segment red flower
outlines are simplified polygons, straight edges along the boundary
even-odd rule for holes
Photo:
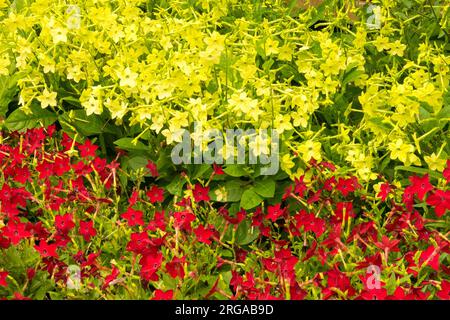
[[[400,240],[391,240],[385,235],[383,235],[382,238],[381,242],[374,242],[375,246],[383,250],[384,252],[384,256],[387,262],[388,258],[389,252],[399,252],[400,250],[398,247],[398,242],[399,244]]]
[[[148,234],[144,231],[140,233],[133,233],[131,234],[131,238],[127,246],[127,250],[130,251],[137,253],[143,253],[147,250],[149,243],[150,245],[150,240]]]
[[[336,169],[335,165],[329,162],[323,161],[322,162],[318,164],[324,168],[328,168],[330,171],[334,172]]]
[[[326,226],[325,228],[325,223],[322,219],[318,218],[317,219],[313,213],[308,213],[304,210],[300,210],[294,217],[296,221],[296,226],[299,230],[303,227],[305,232],[312,231],[316,234],[317,237],[319,237],[325,232]]]
[[[399,252],[398,243],[401,241],[399,240],[390,240],[387,236],[383,235],[382,238],[381,242],[374,242],[375,246],[383,250],[388,250],[391,252]]]
[[[220,208],[219,209],[219,214],[223,216],[229,223],[234,224],[238,224],[244,219],[246,215],[246,211],[243,209],[239,210],[234,217],[229,214],[228,210],[223,207],[222,207]]]
[[[335,214],[332,219],[334,223],[343,221],[347,221],[351,216],[353,218],[355,215],[353,211],[353,206],[352,202],[338,202],[336,206],[336,209]]]
[[[72,138],[71,138],[64,132],[63,131],[61,142],[60,142],[63,147],[64,147],[65,151],[70,150],[74,142]]]
[[[345,198],[350,192],[353,192],[360,187],[360,186],[356,177],[352,177],[347,179],[341,178],[340,177],[336,186],[336,189],[340,191]]]
[[[365,290],[361,293],[360,298],[364,300],[383,300],[387,299],[388,295],[387,294],[387,290],[384,288],[381,288],[377,289],[367,289]]]
[[[193,191],[194,200],[197,202],[204,201],[209,201],[210,199],[209,194],[208,196],[209,191],[209,187],[204,187],[197,183],[192,191]]]
[[[419,260],[419,264],[422,268],[424,265],[428,265],[436,271],[439,271],[439,259],[440,257],[439,248],[435,248],[432,244],[426,250],[421,253]]]
[[[162,252],[161,254],[160,252],[155,255],[146,255],[142,257],[140,261],[141,267],[141,272],[140,270],[141,276],[142,278],[147,281],[158,281],[159,277],[156,273],[160,268],[162,263],[163,257]]]
[[[111,285],[111,281],[112,282],[116,279],[120,272],[118,268],[115,266],[113,266],[112,269],[111,274],[105,277],[105,279],[104,283],[102,287],[103,290],[107,288],[107,287]]]
[[[225,174],[225,173],[222,168],[222,167],[214,163],[213,166],[213,168],[214,174],[218,175],[222,175]]]
[[[42,240],[39,243],[39,245],[34,245],[35,249],[39,252],[41,256],[45,258],[48,257],[53,257],[57,259],[59,258],[59,257],[56,251],[57,247],[57,245],[55,244],[47,244],[47,242]]]
[[[53,175],[54,175],[53,164],[47,161],[43,161],[43,162],[39,164],[36,166],[36,170],[40,173],[39,176],[40,179],[45,179]]]
[[[7,284],[6,279],[9,273],[6,271],[0,271],[0,286],[6,287],[8,286],[8,282]]]
[[[184,265],[186,261],[185,257],[180,258],[176,257],[174,257],[171,262],[167,263],[166,265],[166,269],[169,275],[173,278],[175,278],[179,277],[184,280],[185,274],[184,269]]]
[[[391,191],[392,190],[390,185],[387,181],[386,183],[383,183],[380,188],[380,192],[377,195],[377,197],[381,198],[382,201],[385,201],[388,195]]]
[[[279,266],[279,265],[275,259],[265,258],[261,258],[261,261],[265,269],[270,272],[275,272],[278,270]]]
[[[22,153],[21,152],[19,147],[14,147],[10,152],[10,157],[11,161],[10,166],[15,167],[15,166],[19,166],[23,163],[21,162],[27,157]]]
[[[355,291],[351,284],[350,280],[347,275],[339,270],[337,265],[334,265],[332,269],[326,272],[327,278],[327,287],[323,291],[324,295],[324,299],[328,299],[336,293],[330,289],[334,288],[338,289],[343,292],[347,292],[350,297],[354,295]]]
[[[95,157],[96,155],[95,151],[98,149],[98,146],[92,144],[90,140],[88,139],[87,138],[84,144],[77,145],[80,152],[81,157],[83,157],[83,158],[91,156],[91,157]]]
[[[401,287],[397,287],[394,292],[393,295],[387,297],[386,299],[389,300],[409,300],[408,294],[407,296],[405,290],[405,289]]]
[[[403,203],[405,204],[407,210],[411,211],[413,207],[414,203],[414,188],[411,186],[409,186],[405,188],[402,196]]]
[[[154,293],[154,297],[150,300],[172,300],[173,298],[173,290],[164,291],[157,289]]]
[[[36,270],[33,268],[28,268],[27,271],[27,277],[30,282],[34,277],[36,274]]]
[[[121,215],[122,218],[126,220],[127,220],[128,224],[130,227],[138,225],[144,225],[143,216],[143,212],[138,210],[135,210],[131,207],[129,207],[126,212]]]
[[[90,221],[80,221],[79,232],[79,234],[83,236],[83,237],[86,242],[89,242],[92,237],[96,236],[97,233],[95,228],[93,227],[93,223],[94,224],[92,220],[88,220]]]
[[[55,225],[57,230],[65,234],[75,227],[75,224],[73,220],[73,214],[68,213],[64,215],[56,215],[55,218]]]
[[[31,175],[30,171],[27,166],[22,168],[20,167],[16,167],[14,170],[14,180],[22,184],[24,184],[28,181],[31,181]]]
[[[433,186],[430,183],[428,173],[421,178],[417,176],[410,176],[409,179],[410,180],[412,189],[411,189],[413,193],[417,195],[420,200],[424,200],[423,199],[427,192],[433,190]]]
[[[194,228],[194,232],[198,241],[202,243],[208,244],[212,244],[211,243],[210,237],[215,233],[211,230],[214,228],[210,226],[208,229],[204,228],[204,226],[202,225],[198,225],[200,226],[195,229]]]
[[[146,194],[148,197],[151,203],[162,202],[164,201],[164,189],[160,188],[155,185],[153,185],[150,190],[148,190]]]
[[[139,194],[137,190],[133,190],[132,194],[129,199],[129,204],[130,206],[134,206],[136,204],[139,199]]]
[[[155,231],[158,229],[159,229],[163,231],[167,228],[166,227],[165,215],[164,211],[158,212],[160,211],[156,211],[154,215],[154,216],[153,220],[151,220],[146,228],[146,229],[151,231]]]
[[[297,179],[296,177],[295,182],[294,180],[295,184],[294,193],[298,195],[298,196],[302,198],[304,196],[304,192],[308,189],[306,185],[303,181],[304,179],[304,175],[301,176],[301,177]]]
[[[53,165],[53,170],[56,175],[61,176],[67,172],[70,171],[71,167],[69,158],[67,157],[55,157]]]
[[[280,217],[284,214],[285,211],[286,210],[281,208],[281,204],[275,204],[277,205],[269,206],[268,208],[266,218],[273,221],[274,223]]]
[[[148,160],[148,162],[146,166],[147,169],[149,169],[150,173],[152,176],[153,177],[158,177],[159,175],[159,173],[158,173],[156,164],[150,160]]]
[[[14,292],[14,296],[13,300],[32,300],[31,298],[24,296],[21,294],[17,292]]]
[[[27,230],[26,229],[26,225],[25,223],[17,222],[9,222],[7,226],[3,229],[3,236],[4,236],[9,239],[12,244],[16,245],[23,239],[31,236],[31,233]]]
[[[436,294],[436,296],[443,300],[450,300],[450,281],[444,280],[441,283],[441,288]]]
[[[326,181],[324,183],[323,189],[327,190],[328,191],[332,191],[334,187],[336,184],[336,180],[334,176],[333,177],[326,179]]]
[[[304,300],[308,293],[308,292],[300,288],[300,287],[296,281],[295,281],[291,284],[290,289],[290,296],[291,300]]]
[[[450,160],[447,160],[447,166],[445,170],[444,168],[443,175],[444,177],[447,181],[447,183],[450,183]]]
[[[435,192],[429,196],[428,197],[426,202],[431,206],[433,206],[437,216],[439,217],[443,216],[446,212],[446,210],[450,210],[450,191],[435,190],[437,191]]]
[[[174,215],[175,221],[175,225],[176,227],[181,229],[190,230],[191,226],[190,227],[191,222],[195,220],[195,215],[188,211],[182,211],[178,212],[175,212]]]

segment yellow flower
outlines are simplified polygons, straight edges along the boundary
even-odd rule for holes
[[[55,92],[51,92],[47,90],[47,87],[37,99],[41,102],[41,107],[44,108],[48,107],[49,106],[56,106],[57,104],[57,99],[56,101],[57,93]]]
[[[166,137],[166,141],[168,145],[172,144],[174,142],[181,142],[183,137],[184,130],[181,130],[171,131],[168,129],[164,129],[164,130],[160,132]]]
[[[9,75],[9,71],[8,67],[10,66],[10,61],[7,55],[5,54],[4,54],[0,56],[0,76],[3,75]]]
[[[49,21],[48,25],[53,41],[54,44],[58,44],[59,42],[63,42],[63,43],[67,42],[67,30],[68,29],[57,26],[53,18]]]
[[[206,37],[204,40],[204,41],[207,46],[208,50],[215,51],[222,51],[224,48],[225,40],[225,36],[222,35],[215,31],[211,34],[211,36],[210,37]]]
[[[268,38],[265,43],[265,54],[268,56],[275,54],[274,55],[279,53],[278,42],[278,41]]]
[[[83,91],[80,97],[80,101],[82,106],[86,109],[86,115],[97,114],[101,114],[103,109],[100,96],[101,94],[100,88],[96,87],[94,87]]]
[[[279,134],[281,134],[285,131],[292,130],[293,128],[292,124],[291,123],[291,118],[289,114],[284,114],[286,115],[280,114],[278,114],[275,119],[274,124],[276,129]]]
[[[373,42],[373,43],[378,51],[381,51],[390,49],[391,47],[390,43],[388,38],[382,36],[378,36]]]
[[[293,53],[293,48],[287,44],[286,44],[279,48],[279,52],[278,56],[279,60],[287,61],[291,61]]]
[[[291,114],[293,122],[293,126],[297,127],[302,126],[300,127],[306,128],[308,123],[309,116],[300,110],[296,111],[291,113]]]
[[[256,99],[252,99],[248,97],[246,92],[242,91],[233,94],[228,100],[229,106],[239,114],[237,115],[241,115],[242,113],[247,114],[256,110],[258,101]]]
[[[402,162],[407,166],[414,164],[420,165],[420,159],[414,154],[415,148],[412,144],[404,143],[403,139],[399,138],[394,142],[392,142],[388,144],[388,148],[391,152],[391,159],[396,160],[394,159],[398,159]]]
[[[295,164],[292,160],[292,158],[290,154],[286,154],[282,156],[281,160],[281,164],[280,164],[283,171],[290,173],[290,169],[292,169],[295,165]]]
[[[403,56],[404,52],[405,48],[406,50],[406,45],[402,44],[399,39],[389,45],[389,50],[390,54],[399,56]]]
[[[109,98],[105,101],[105,105],[111,113],[111,117],[114,119],[119,118],[117,119],[122,119],[125,114],[127,113],[127,109],[128,105],[125,101],[120,101],[116,99],[112,100]]]
[[[54,73],[56,65],[55,64],[55,60],[51,58],[44,54],[41,54],[39,57],[39,62],[40,64],[43,68],[44,73],[50,73],[48,72]]]
[[[446,165],[446,160],[439,158],[440,157],[433,152],[430,156],[425,156],[424,159],[430,169],[430,170],[442,172],[444,169]]]
[[[256,134],[256,136],[250,138],[250,141],[248,145],[249,147],[249,151],[253,153],[254,156],[258,156],[262,154],[267,155],[269,154],[269,149],[270,143],[269,139],[266,138],[260,134]]]
[[[121,71],[117,74],[120,80],[120,86],[124,87],[128,86],[128,87],[132,88],[136,87],[137,83],[136,81],[138,77],[138,74],[134,72],[128,67],[125,68],[125,69]]]

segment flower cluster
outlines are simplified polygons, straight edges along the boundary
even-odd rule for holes
[[[312,157],[318,160],[324,158],[351,168],[360,180],[376,180],[376,173],[385,169],[389,161],[406,167],[427,165],[431,170],[442,171],[450,151],[448,143],[442,145],[439,137],[448,136],[450,60],[447,48],[449,3],[431,7],[428,1],[384,2],[378,6],[380,25],[378,29],[368,24],[366,7],[356,8],[353,1],[337,1],[325,8],[290,12],[285,1],[220,0],[172,1],[71,1],[70,7],[63,2],[37,0],[30,3],[8,7],[9,1],[0,1],[0,45],[0,76],[7,80],[5,87],[19,87],[18,99],[21,113],[42,114],[42,110],[65,116],[63,121],[72,122],[89,115],[88,123],[114,120],[117,126],[141,128],[129,130],[126,134],[136,140],[158,133],[168,145],[180,140],[179,130],[191,127],[194,122],[203,123],[206,128],[273,128],[283,135],[283,169],[296,178],[302,174],[292,161],[298,159],[303,169]],[[310,27],[319,20],[330,21],[320,30]],[[347,11],[353,11],[360,19],[351,22]],[[302,158],[296,158],[290,151],[301,153]],[[6,123],[17,123],[15,116]]]

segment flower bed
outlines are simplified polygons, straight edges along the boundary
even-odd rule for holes
[[[316,1],[256,0],[123,0],[105,1],[0,0],[0,299],[449,299],[450,282],[450,130],[450,4],[443,1],[415,0],[389,1]]]
[[[151,161],[144,170],[124,172],[116,159],[108,161],[97,156],[98,147],[88,140],[79,143],[49,127],[7,135],[0,146],[1,181],[0,248],[0,298],[60,299],[65,298],[114,299],[425,299],[433,298],[449,299],[450,207],[450,160],[444,172],[431,179],[429,175],[413,175],[405,188],[383,180],[374,191],[353,176],[341,176],[332,163],[311,161],[305,174],[283,189],[281,200],[247,211],[212,200],[214,193],[211,186],[222,181],[225,174],[219,165],[213,167],[208,181],[196,181],[183,174],[182,197],[171,197],[165,188],[158,185],[158,172]],[[130,194],[120,178],[121,174],[134,175],[136,179]],[[259,193],[270,193],[267,187],[260,186]]]

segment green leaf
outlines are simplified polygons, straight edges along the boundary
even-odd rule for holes
[[[370,122],[375,125],[376,125],[381,129],[382,129],[386,131],[390,131],[392,130],[392,126],[388,123],[387,123],[385,119],[381,117],[372,117],[374,118],[370,118],[369,121]]]
[[[207,164],[200,164],[202,165],[197,165],[193,177],[194,181],[195,179],[204,178],[204,174],[211,170],[211,165]]]
[[[166,190],[170,193],[174,195],[181,196],[182,194],[183,187],[186,182],[187,181],[183,178],[179,176],[177,176],[166,186]]]
[[[409,166],[397,166],[393,169],[396,171],[404,171],[411,172],[419,174],[429,174],[431,178],[432,177],[437,179],[441,178],[440,174],[431,170],[417,167]]]
[[[263,199],[263,198],[256,193],[253,188],[244,191],[241,198],[240,206],[246,210],[252,209],[262,203]]]
[[[269,179],[264,179],[266,180],[260,180],[255,182],[254,188],[253,188],[256,193],[265,198],[270,198],[274,196],[275,188],[275,183],[273,180]]]
[[[388,279],[386,285],[386,290],[387,290],[389,295],[392,295],[396,289],[397,287],[397,282],[396,278],[395,273],[391,273],[391,275]]]
[[[94,114],[87,116],[85,110],[72,110],[63,114],[59,117],[60,121],[64,127],[64,123],[71,124],[77,132],[78,133],[84,136],[88,136],[92,135],[99,134],[106,132],[111,132],[110,127],[106,125],[104,120],[98,115]],[[73,128],[65,128],[68,131]]]
[[[233,164],[229,164],[222,170],[228,175],[234,177],[240,177],[248,174],[248,173],[243,165]]]
[[[16,82],[24,75],[20,72],[10,76],[0,76],[0,116],[4,116],[8,110],[8,105],[14,98],[19,89]]]
[[[354,68],[349,71],[345,73],[343,78],[341,86],[344,87],[345,87],[346,84],[353,82],[358,79],[358,78],[364,74],[364,71],[359,70],[356,68]]]
[[[140,169],[145,167],[147,163],[148,162],[146,158],[140,156],[136,156],[129,159],[129,166],[134,170]]]
[[[246,220],[243,220],[239,225],[236,232],[236,243],[239,245],[245,245],[249,244],[258,238],[259,234],[259,229],[257,228],[252,227],[250,221]]]
[[[221,185],[217,188],[209,193],[210,197],[213,201],[224,202],[235,202],[240,200],[243,192],[242,186],[242,182],[238,180],[230,180],[225,183],[225,185]]]
[[[50,125],[55,122],[57,118],[56,114],[48,110],[42,108],[38,105],[34,105],[30,105],[31,113],[27,114],[20,108],[12,112],[6,120],[5,123],[6,128],[13,131],[17,130],[28,129],[33,128],[39,126],[46,126]]]
[[[114,144],[118,146],[121,149],[128,151],[149,151],[149,147],[145,145],[141,142],[137,140],[135,144],[133,140],[133,138],[122,138],[120,139],[115,141]]]

